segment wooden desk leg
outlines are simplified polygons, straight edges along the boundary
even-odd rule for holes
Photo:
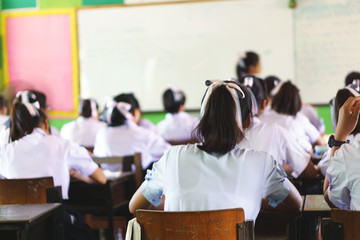
[[[18,231],[18,240],[28,240],[29,238],[28,228],[30,227],[26,226],[26,228],[22,230]]]

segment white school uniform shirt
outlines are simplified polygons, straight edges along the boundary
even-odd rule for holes
[[[150,121],[146,119],[141,118],[139,121],[138,126],[139,126],[146,129],[151,131],[152,132],[156,134],[158,134],[156,126]]]
[[[86,176],[90,176],[98,167],[92,160],[85,148],[79,146],[79,145],[56,136],[48,135],[40,128],[36,128],[33,132],[16,141],[10,143],[0,148],[0,174],[6,178],[10,179],[23,178],[28,178],[45,177],[49,176],[53,177],[55,186],[62,186],[63,199],[68,199],[69,177],[69,169],[74,169]]]
[[[97,134],[94,149],[94,155],[98,157],[125,156],[132,155],[139,152],[142,154],[142,165],[144,169],[148,167],[152,161],[157,161],[170,146],[162,137],[146,129],[137,126],[135,122],[128,120],[124,125],[113,127],[108,126],[99,130]],[[107,164],[102,164],[102,168],[108,169],[114,171],[118,170],[121,166],[114,164],[109,165]]]
[[[270,205],[274,207],[288,196],[289,192],[289,181],[281,166],[269,155],[264,152],[258,152],[250,150],[242,149],[238,146],[229,152],[223,155],[210,154],[198,148],[198,144],[187,144],[189,145],[175,146],[170,148],[158,162],[153,165],[153,169],[148,171],[144,181],[141,186],[141,190],[145,198],[156,207],[161,203],[161,196],[165,195],[164,211],[189,211],[223,209],[240,207],[244,209],[246,219],[251,219],[255,220],[260,210],[262,198],[270,198]]]
[[[85,118],[81,116],[74,121],[68,123],[64,125],[63,126],[60,133],[62,138],[73,141],[83,146],[88,147],[93,147],[95,143],[96,133],[97,135],[98,130],[106,126],[106,123],[102,122],[99,121],[92,118]]]
[[[322,174],[325,176],[327,168],[328,168],[328,164],[330,159],[331,153],[331,148],[328,147],[328,149],[324,154],[322,158],[319,162],[317,166],[320,168]],[[348,139],[350,143],[360,144],[360,133],[359,133],[355,135],[352,135],[354,134],[349,135],[347,139]]]
[[[308,105],[304,104],[306,105],[302,105],[300,112],[308,118],[312,125],[316,126],[315,127],[321,134],[325,132],[325,127],[323,119],[319,118],[317,113],[315,109],[312,106]]]
[[[183,141],[190,140],[192,137],[192,132],[195,127],[196,129],[197,123],[198,125],[198,120],[189,114],[185,112],[179,112],[174,114],[168,113],[167,113],[164,120],[160,121],[157,125],[158,132],[162,137],[168,141]]]
[[[276,161],[281,165],[285,163],[291,167],[293,171],[292,176],[296,178],[303,172],[307,165],[310,160],[310,155],[301,148],[296,141],[290,134],[287,130],[273,123],[262,123],[259,118],[253,116],[252,120],[252,124],[251,128],[246,130],[245,138],[240,144],[241,147],[248,149],[259,151],[263,151],[273,156]]]
[[[328,192],[329,200],[337,207],[343,209],[360,210],[360,164],[359,160],[360,152],[360,146],[358,142],[352,142],[354,143],[344,144],[336,151],[326,172],[329,181],[329,185]]]
[[[307,152],[312,151],[312,144],[314,144],[320,136],[320,134],[318,131],[303,114],[299,112],[294,116],[287,115],[283,114],[280,114],[273,110],[265,112],[259,117],[262,122],[267,123],[275,123],[288,130],[290,134],[294,137],[300,146]]]

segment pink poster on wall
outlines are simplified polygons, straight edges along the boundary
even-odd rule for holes
[[[77,63],[74,63],[74,43],[72,34],[71,23],[72,19],[70,14],[42,14],[40,15],[10,16],[5,18],[6,30],[6,47],[7,61],[8,79],[8,83],[17,90],[32,89],[44,92],[47,97],[47,103],[51,108],[53,116],[70,116],[76,112],[78,98],[77,79],[76,67]]]

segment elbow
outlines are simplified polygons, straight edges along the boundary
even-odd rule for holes
[[[133,199],[131,199],[129,203],[129,209],[130,213],[135,214],[136,209],[133,202]]]

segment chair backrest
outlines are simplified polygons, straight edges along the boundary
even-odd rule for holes
[[[336,209],[332,209],[331,212],[331,220],[335,222],[343,223],[344,227],[344,238],[345,240],[352,239],[360,239],[360,233],[359,229],[360,223],[360,211],[346,210]]]
[[[47,189],[54,188],[53,177],[42,177],[44,178],[20,179],[0,179],[0,204],[34,204],[47,203]]]
[[[115,157],[93,157],[94,162],[98,164],[122,164],[123,168],[122,171],[132,171],[132,166],[134,163],[135,169],[134,171],[135,175],[135,180],[136,188],[140,187],[141,183],[143,182],[145,173],[142,167],[141,153],[137,153],[131,156]]]
[[[245,222],[244,210],[241,208],[234,209],[213,210],[203,211],[186,211],[176,212],[149,210],[136,210],[136,220],[141,225],[142,239],[213,239],[249,239],[240,237],[239,231],[242,227],[238,225]]]

